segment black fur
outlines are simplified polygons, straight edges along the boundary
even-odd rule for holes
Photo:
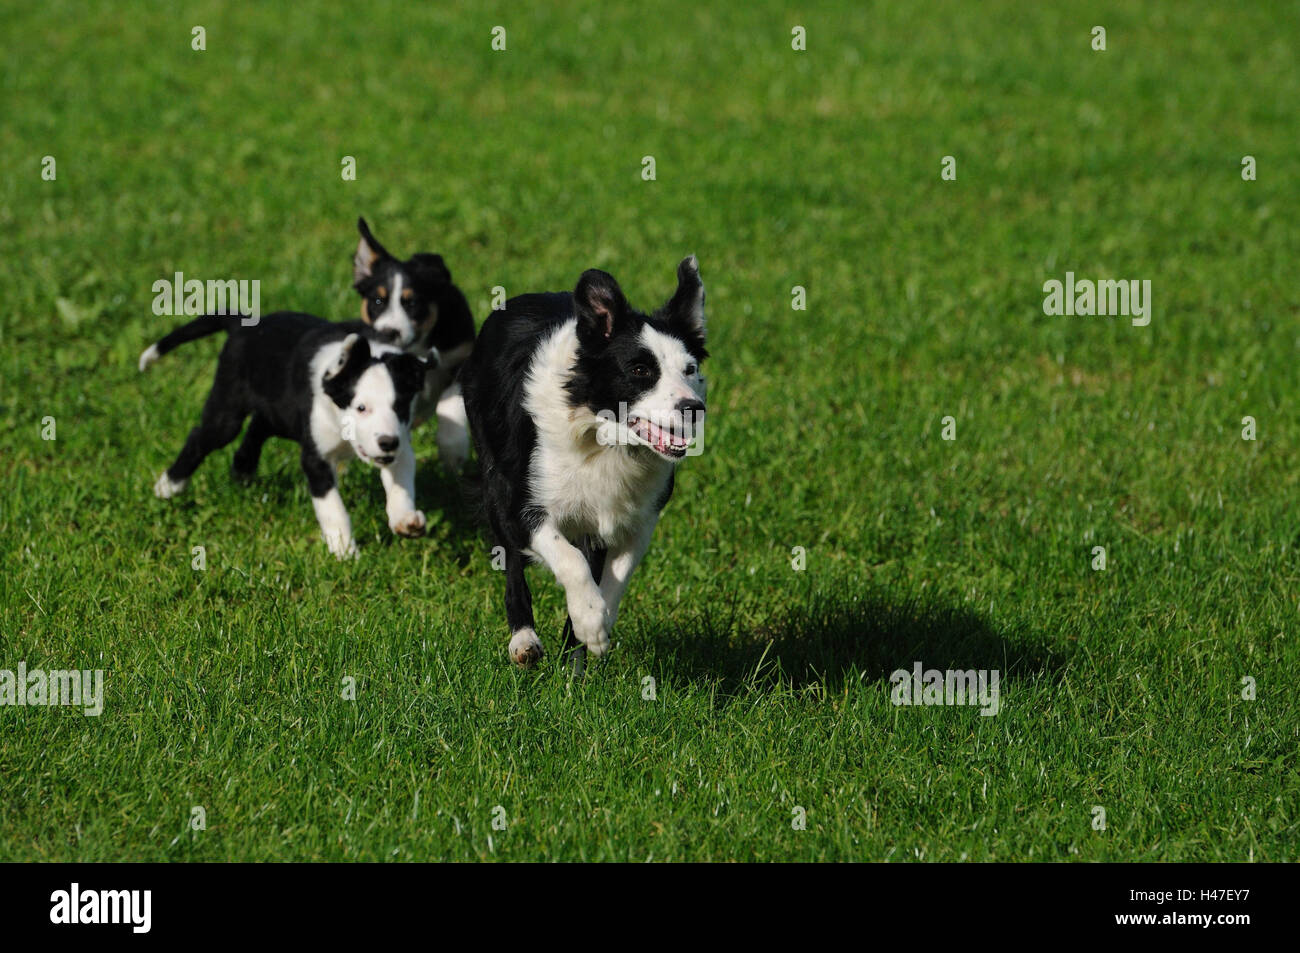
[[[280,312],[263,317],[255,324],[245,327],[240,316],[203,316],[172,332],[155,345],[160,356],[182,343],[225,330],[228,336],[219,357],[213,385],[203,408],[200,423],[190,433],[174,463],[165,471],[174,482],[188,479],[208,455],[232,442],[249,419],[247,434],[232,462],[235,476],[246,479],[254,475],[264,442],[273,436],[293,440],[301,445],[300,460],[314,497],[322,496],[335,486],[334,467],[326,461],[312,439],[310,423],[314,392],[310,376],[312,359],[323,346],[364,330],[360,322],[333,323],[304,313]],[[364,335],[351,352],[345,367],[321,387],[341,409],[349,405],[358,376],[375,362],[387,366],[397,394],[393,409],[401,421],[409,421],[411,401],[421,385],[426,368],[425,362],[407,353],[372,354]]]
[[[415,254],[403,261],[390,254],[373,236],[364,218],[358,218],[358,231],[374,255],[362,262],[363,252],[358,251],[354,272],[354,286],[362,298],[362,321],[372,324],[388,301],[378,293],[394,287],[394,276],[399,273],[404,277],[403,285],[414,292],[409,300],[400,303],[420,332],[414,342],[403,346],[405,350],[423,357],[432,346],[445,353],[474,342],[475,331],[472,313],[462,292],[452,281],[452,276],[441,255],[423,252]]]
[[[473,353],[460,372],[469,423],[480,466],[478,494],[495,543],[505,549],[506,607],[509,630],[535,629],[530,591],[524,575],[525,556],[534,532],[547,516],[531,494],[531,466],[538,439],[538,428],[524,404],[526,376],[542,342],[576,316],[577,356],[563,384],[572,407],[585,407],[596,413],[633,402],[656,384],[660,371],[653,355],[641,344],[641,329],[647,325],[679,339],[697,362],[706,356],[702,321],[690,319],[703,295],[693,256],[680,266],[678,291],[664,307],[649,315],[631,308],[614,278],[599,269],[584,272],[573,293],[528,294],[513,298],[484,322]],[[600,582],[608,541],[589,537],[569,542],[581,548],[596,583]],[[671,474],[654,503],[661,510],[673,492]],[[651,454],[648,448],[633,447],[607,451]],[[566,620],[565,635],[572,636],[572,620]]]

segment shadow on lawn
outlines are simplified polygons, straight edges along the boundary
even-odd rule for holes
[[[720,680],[722,691],[730,693],[746,685],[771,686],[781,680],[796,687],[818,684],[836,691],[848,680],[886,681],[895,669],[911,670],[917,661],[926,669],[997,669],[1003,677],[1052,672],[1066,660],[1027,631],[1007,635],[994,630],[982,617],[964,608],[934,604],[912,597],[894,598],[875,591],[856,598],[814,597],[807,607],[791,607],[756,626],[746,628],[708,616],[688,631],[677,628],[651,636],[657,663],[689,680]]]

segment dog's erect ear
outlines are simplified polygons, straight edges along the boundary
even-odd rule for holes
[[[451,275],[441,255],[431,253],[421,252],[412,256],[411,263],[414,269],[420,272],[429,280],[436,283],[451,283]]]
[[[432,365],[427,361],[412,354],[403,353],[386,355],[383,359],[393,380],[395,389],[400,395],[415,395],[422,391],[426,374]]]
[[[323,390],[341,407],[346,407],[352,384],[370,362],[371,356],[369,344],[366,338],[359,334],[351,333],[344,339],[339,355],[326,371],[323,378]]]
[[[704,308],[705,290],[699,272],[698,260],[694,254],[681,261],[677,269],[678,287],[663,311],[669,320],[669,326],[690,345],[703,352],[706,335],[706,325]]]
[[[574,292],[575,311],[577,315],[579,334],[589,341],[609,341],[621,327],[628,309],[626,300],[616,280],[609,273],[596,269],[589,269],[583,273]]]
[[[358,285],[372,274],[374,264],[382,258],[392,257],[373,237],[364,218],[358,218],[358,228],[361,237],[354,258],[354,286]]]

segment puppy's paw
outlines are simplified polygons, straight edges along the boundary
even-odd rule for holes
[[[424,535],[426,528],[426,516],[420,511],[414,510],[395,519],[390,519],[390,529],[396,534],[404,537],[415,538]]]
[[[153,487],[154,495],[161,499],[169,499],[183,491],[187,485],[188,479],[173,480],[165,470],[158,478]]]
[[[509,653],[512,660],[516,665],[526,668],[534,667],[541,659],[544,653],[542,643],[532,628],[519,629],[512,635],[509,645]]]
[[[341,560],[346,560],[356,558],[361,554],[354,539],[337,532],[323,533],[324,539],[332,555]]]

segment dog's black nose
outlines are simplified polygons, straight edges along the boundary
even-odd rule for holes
[[[395,344],[399,341],[401,336],[399,331],[392,329],[385,329],[376,332],[377,336],[382,343],[391,344]]]
[[[705,413],[706,406],[702,401],[693,398],[681,399],[676,406],[677,411],[681,413],[685,416],[699,417]]]
[[[377,439],[377,443],[381,451],[387,453],[391,453],[397,450],[400,445],[400,439],[395,436],[382,436]]]

